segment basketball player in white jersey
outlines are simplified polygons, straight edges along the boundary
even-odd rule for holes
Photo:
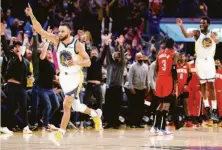
[[[65,94],[65,98],[63,104],[64,113],[61,122],[61,126],[59,130],[52,138],[53,142],[57,145],[60,145],[61,140],[65,132],[65,130],[70,119],[70,111],[71,107],[76,111],[87,114],[91,116],[95,124],[95,130],[102,130],[102,124],[101,119],[102,111],[99,109],[95,111],[95,110],[89,108],[85,105],[80,103],[79,97],[79,93],[83,82],[83,76],[82,67],[89,67],[91,64],[90,59],[87,53],[86,53],[84,45],[71,35],[71,26],[67,23],[62,23],[59,27],[59,37],[49,33],[42,28],[39,22],[38,22],[33,14],[30,4],[25,10],[26,14],[30,16],[34,28],[35,28],[36,32],[53,43],[57,47],[57,58],[60,70],[60,74],[59,78],[62,89]]]
[[[214,80],[215,82],[216,73],[214,57],[216,49],[216,44],[219,43],[219,39],[216,32],[211,32],[208,28],[210,24],[210,19],[207,17],[202,17],[200,21],[200,30],[194,30],[191,32],[187,33],[187,32],[183,25],[183,22],[179,17],[176,21],[185,37],[188,38],[194,37],[195,39],[195,44],[196,62],[195,67],[200,80],[201,88],[201,92],[203,99],[204,104],[208,119],[210,119],[209,124],[209,125],[213,125],[213,121],[218,121],[217,112],[217,105],[215,89]],[[212,113],[211,111],[208,99],[208,94],[207,90],[208,88],[211,99],[212,109]]]

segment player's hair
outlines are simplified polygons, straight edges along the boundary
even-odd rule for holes
[[[60,26],[65,26],[71,30],[71,26],[69,22],[62,22],[61,21]]]
[[[210,23],[210,18],[206,16],[201,17],[201,20],[206,20],[209,25]]]
[[[166,48],[173,48],[174,46],[174,40],[172,38],[168,38],[167,40],[166,38]]]

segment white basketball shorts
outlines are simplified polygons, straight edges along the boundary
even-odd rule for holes
[[[82,71],[78,72],[68,73],[64,72],[60,72],[59,81],[60,79],[60,84],[65,95],[70,96],[74,95],[74,97],[78,96],[79,93],[81,89],[84,78]]]
[[[216,73],[215,62],[213,58],[197,58],[196,61],[195,66],[197,75],[199,76],[200,82],[202,84],[208,82],[213,82],[215,81]]]

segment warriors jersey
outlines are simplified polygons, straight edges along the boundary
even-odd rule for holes
[[[70,66],[68,65],[68,61],[73,60],[74,62],[74,63],[79,60],[80,60],[80,58],[76,50],[76,45],[77,39],[73,37],[73,40],[68,44],[67,45],[65,44],[61,41],[59,42],[57,50],[57,56],[58,64],[60,71],[61,72],[65,72],[70,73],[79,72],[81,70],[81,66],[77,65],[73,64],[75,65]]]
[[[201,32],[200,30],[200,35],[198,39],[195,42],[195,49],[197,57],[198,58],[214,58],[215,53],[216,49],[216,44],[212,38],[210,36],[212,32],[207,33],[206,35],[202,33]]]

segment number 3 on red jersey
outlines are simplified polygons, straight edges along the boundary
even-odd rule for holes
[[[164,60],[166,59],[162,60],[162,71],[165,71],[166,69],[166,60]]]

